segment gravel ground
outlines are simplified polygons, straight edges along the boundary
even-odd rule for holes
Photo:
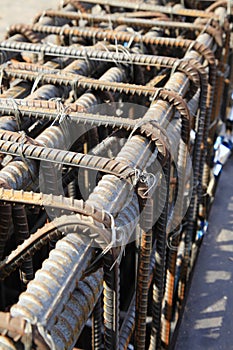
[[[37,13],[44,10],[53,8],[54,9],[58,8],[59,3],[60,5],[60,0],[0,0],[1,5],[0,8],[0,40],[3,40],[8,27],[13,24],[20,23],[26,23],[30,24]]]

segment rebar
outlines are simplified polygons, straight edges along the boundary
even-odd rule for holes
[[[33,24],[17,24],[10,27],[5,40],[0,43],[0,232],[0,278],[1,282],[0,343],[2,348],[39,349],[89,349],[126,350],[130,345],[139,350],[168,350],[174,340],[199,242],[197,235],[208,216],[211,199],[208,189],[212,165],[213,145],[217,136],[219,119],[224,124],[225,97],[233,87],[229,82],[227,65],[232,69],[229,25],[226,1],[218,1],[208,7],[208,3],[188,1],[184,4],[162,5],[153,1],[142,2],[115,0],[65,0],[60,5],[59,10],[48,10],[35,16]]]

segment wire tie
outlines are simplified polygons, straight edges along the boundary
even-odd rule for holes
[[[116,62],[117,67],[120,67],[119,62],[120,64],[119,60],[120,62],[119,52],[118,45],[118,41],[116,35],[114,38],[115,43],[115,47],[117,56],[117,64]]]
[[[43,73],[39,73],[34,82],[31,90],[31,93],[32,95],[37,88],[40,81],[43,77]]]
[[[111,220],[111,242],[107,245],[103,251],[102,250],[101,256],[103,256],[111,249],[116,246],[116,233],[115,220],[112,214],[108,212],[106,212],[107,216],[108,214]]]
[[[157,180],[156,176],[155,175],[151,173],[147,173],[146,175],[146,179],[145,180],[147,185],[147,189],[144,194],[145,197],[151,190],[155,185]],[[145,177],[145,174],[144,175]]]
[[[136,36],[135,32],[131,37],[127,45],[127,48],[130,48],[131,44],[132,46],[133,41]]]
[[[18,129],[19,132],[21,128],[20,112],[18,108],[18,105],[15,99],[13,98],[9,98],[9,100],[12,105],[14,109],[14,114]]]
[[[64,6],[64,0],[60,0],[58,7],[59,11],[60,9],[61,11]]]
[[[47,330],[45,328],[43,324],[39,323],[38,322],[37,327],[38,331],[41,336],[45,342],[49,347],[52,350],[56,350],[56,347],[54,342],[51,336]]]
[[[78,86],[79,78],[75,78],[77,79],[73,79],[71,82],[71,86],[74,94],[74,100],[76,101],[78,99],[77,90]]]
[[[111,54],[111,51],[107,48],[106,44],[105,46],[102,42],[99,42],[98,45],[103,47],[105,50],[106,51],[110,54]],[[112,60],[118,68],[119,64],[114,58],[113,58]]]
[[[59,34],[59,37],[62,45],[65,45],[64,41],[64,37],[63,36],[64,32],[67,27],[69,28],[69,26],[70,25],[66,24],[62,26]]]
[[[57,121],[59,125],[66,119],[69,117],[68,113],[70,110],[70,105],[64,106],[61,100],[61,98],[52,98],[51,101],[54,100],[56,103],[57,109],[57,113],[58,113],[53,122],[51,125],[52,126],[54,126]]]
[[[38,23],[41,22],[46,15],[46,10],[44,10],[38,20]]]
[[[125,47],[121,45],[120,48],[120,50],[128,56],[130,61],[131,66],[130,67],[130,73],[132,80],[133,78],[134,66],[131,54],[128,48],[129,47]]]
[[[117,242],[119,242],[120,251],[117,258],[116,259],[113,263],[111,267],[110,268],[110,272],[113,269],[116,264],[116,263],[120,264],[122,257],[125,253],[125,247],[127,243],[127,237],[123,229],[122,231],[122,235],[121,239],[118,239]]]
[[[113,26],[110,14],[109,13],[108,19],[109,25],[109,29],[112,30],[113,30]]]
[[[172,240],[179,236],[182,231],[183,227],[183,225],[180,225],[179,229],[177,230],[171,235],[169,237],[167,240],[167,246],[170,250],[177,251],[178,249],[178,247],[172,245]]]
[[[164,88],[160,87],[162,88],[157,88],[153,96],[152,95],[150,100],[152,101],[150,102],[153,102],[158,98],[161,91],[163,91]]]
[[[21,140],[22,140],[20,144],[19,150],[20,156],[21,157],[23,162],[25,163],[27,167],[33,182],[36,182],[36,178],[34,174],[32,172],[30,166],[30,161],[25,157],[24,152],[24,147],[27,141],[27,136],[25,132],[26,131],[19,131],[19,133],[21,136]]]

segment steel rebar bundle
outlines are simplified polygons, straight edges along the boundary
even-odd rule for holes
[[[230,105],[230,95],[232,91],[232,58],[230,15],[227,1],[217,1],[208,7],[208,2],[188,1],[166,5],[166,1],[148,1],[142,2],[115,0],[66,0],[55,10],[47,10],[35,16],[32,24],[17,24],[9,28],[4,41],[0,43],[0,291],[0,349],[107,349],[164,350],[172,347],[198,250],[201,243],[214,194],[222,167],[221,157],[216,161],[216,143],[219,128],[224,122],[230,131],[226,112]]]

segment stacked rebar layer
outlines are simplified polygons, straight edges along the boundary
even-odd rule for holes
[[[231,89],[229,77],[232,71],[231,62],[230,31],[227,1],[214,2],[188,1],[184,4],[163,5],[154,1],[141,2],[116,0],[88,1],[67,0],[56,10],[49,10],[37,15],[32,24],[18,24],[9,28],[5,41],[0,43],[0,114],[0,149],[1,157],[0,180],[0,274],[1,283],[0,349],[72,349],[76,347],[84,349],[169,349],[182,309],[189,279],[202,237],[206,229],[208,214],[220,172],[215,171],[223,164],[214,162],[214,145],[219,129],[224,122]]]

